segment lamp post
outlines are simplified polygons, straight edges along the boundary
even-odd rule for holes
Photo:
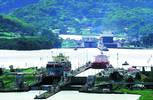
[[[150,65],[150,62],[152,58],[152,53],[151,55],[147,61],[148,65],[149,68],[149,64],[151,67],[152,65],[153,64]]]
[[[76,60],[76,62],[75,69],[79,68],[79,55],[77,54],[77,50],[79,49],[73,49],[75,53],[74,52],[74,56]]]
[[[118,63],[119,57],[118,59],[119,54],[117,52],[117,66],[118,68]]]

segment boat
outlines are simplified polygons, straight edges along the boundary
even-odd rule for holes
[[[106,47],[103,47],[102,51],[108,51],[110,50]]]
[[[46,65],[46,70],[44,74],[43,74],[44,76],[42,78],[41,84],[45,85],[56,84],[59,82],[60,82],[60,80],[65,78],[69,76],[71,73],[71,63],[68,59],[70,58],[68,56],[64,56],[61,52],[59,55],[51,57],[53,58],[53,61],[49,61]]]
[[[99,54],[101,55],[97,55],[95,58],[95,60],[96,61],[92,62],[92,67],[90,68],[97,69],[104,69],[108,67],[109,67],[110,64],[107,56],[103,54]]]
[[[78,50],[77,46],[76,48],[75,46],[74,50]]]
[[[105,47],[99,47],[97,48],[101,51],[109,51],[109,49],[108,48],[104,46]]]
[[[121,65],[129,65],[127,61],[126,61]]]
[[[49,76],[53,76],[57,77],[66,76],[70,73],[71,69],[71,62],[67,59],[70,57],[66,56],[65,56],[61,53],[57,56],[53,56],[52,59],[53,57],[53,61],[47,63],[46,67],[47,71],[47,75]]]

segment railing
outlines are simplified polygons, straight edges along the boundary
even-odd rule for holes
[[[75,76],[89,69],[90,67],[91,69],[91,64],[92,63],[88,62],[86,64],[76,69],[71,72],[72,76]]]

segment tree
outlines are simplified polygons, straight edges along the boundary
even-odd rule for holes
[[[3,70],[4,69],[0,68],[0,76],[3,75]]]
[[[145,74],[145,67],[142,67],[142,73]]]
[[[3,80],[0,80],[0,88],[4,88],[4,84]]]
[[[10,68],[10,72],[15,72],[14,67],[15,66],[11,65],[8,67]]]
[[[153,67],[151,67],[151,71],[149,75],[149,77],[153,83]]]
[[[136,73],[135,79],[137,80],[141,80],[141,75],[138,71],[138,73]]]

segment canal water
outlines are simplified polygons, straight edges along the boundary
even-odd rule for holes
[[[85,99],[92,100],[136,100],[141,96],[137,95],[121,94],[96,94],[80,93],[77,91],[62,91],[58,93],[47,99],[45,100],[87,100]],[[0,93],[0,96],[1,100],[35,100],[34,97],[40,93],[43,93],[43,91],[29,91],[31,92],[15,93]]]
[[[97,49],[94,48],[90,49],[86,48],[86,49],[83,48],[75,50],[73,49],[58,49],[42,50],[28,51],[0,50],[0,67],[10,68],[7,66],[11,65],[15,65],[13,66],[18,68],[37,67],[45,67],[45,66],[47,62],[52,60],[52,56],[56,56],[60,53],[62,53],[69,57],[69,59],[72,63],[72,69],[76,69],[77,67],[82,65],[89,61],[94,61],[94,57],[99,54],[101,53],[101,51]],[[149,66],[153,65],[153,50],[132,49],[109,49],[109,51],[103,53],[107,55],[109,58],[110,63],[115,67],[123,68],[127,68],[131,66]],[[80,93],[76,91],[62,91],[46,100],[86,100],[84,99],[93,100],[137,100],[139,97],[139,95],[119,94],[92,94]],[[31,92],[15,93],[0,93],[0,100],[33,100],[36,94],[40,94],[40,91],[29,91]],[[90,74],[97,73],[97,70],[89,70],[89,72],[82,74],[86,76]],[[129,64],[129,66],[122,66],[122,65],[126,60]],[[150,69],[149,67],[148,70]]]
[[[72,69],[76,69],[77,67],[82,65],[86,63],[88,61],[93,61],[95,56],[101,53],[101,51],[95,48],[81,48],[76,50],[72,49],[56,49],[44,50],[26,51],[17,51],[11,50],[13,51],[7,50],[0,50],[0,67],[3,67],[8,68],[9,65],[14,65],[14,67],[22,68],[33,67],[37,66],[38,67],[45,67],[47,62],[52,60],[52,56],[55,56],[59,54],[60,53],[62,53],[69,57],[69,59],[72,63]],[[149,66],[153,65],[153,50],[137,49],[109,49],[109,51],[104,52],[109,58],[110,63],[115,67],[120,67],[126,68],[132,66]],[[126,60],[129,64],[129,66],[122,66],[122,65]],[[148,69],[150,69],[149,67]]]

